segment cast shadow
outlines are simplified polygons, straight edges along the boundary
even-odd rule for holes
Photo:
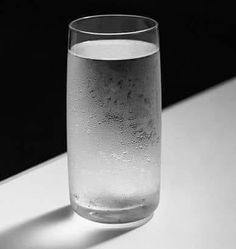
[[[126,228],[108,228],[104,225],[100,224],[97,227],[96,223],[87,221],[86,222],[72,211],[70,206],[65,206],[49,213],[43,215],[39,217],[28,221],[24,223],[13,227],[0,233],[0,249],[41,249],[87,249],[115,238],[138,227]]]

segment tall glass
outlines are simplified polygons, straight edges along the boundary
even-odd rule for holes
[[[67,85],[67,127],[70,200],[74,211],[85,218],[102,223],[126,223],[141,220],[151,216],[158,205],[160,188],[161,128],[161,84],[158,27],[157,22],[147,17],[128,15],[100,15],[81,18],[71,22],[69,26],[69,39]]]

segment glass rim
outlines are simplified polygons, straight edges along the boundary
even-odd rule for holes
[[[136,34],[146,32],[156,28],[157,30],[159,25],[159,24],[155,19],[148,17],[140,15],[122,14],[103,14],[101,15],[93,15],[81,17],[74,20],[69,23],[69,30],[86,34],[91,35],[109,36],[116,35],[123,35]],[[77,22],[89,19],[97,18],[101,18],[99,17],[125,17],[138,18],[151,21],[154,24],[150,27],[134,31],[116,32],[96,32],[88,31],[73,27],[73,24]]]

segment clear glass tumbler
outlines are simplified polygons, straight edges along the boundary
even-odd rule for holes
[[[67,84],[67,136],[70,198],[73,210],[83,217],[95,221],[103,223],[127,223],[149,218],[158,206],[160,186],[161,130],[161,83],[158,26],[156,21],[147,17],[128,15],[100,15],[81,18],[71,22],[69,26],[69,38]]]

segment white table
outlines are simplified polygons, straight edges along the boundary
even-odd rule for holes
[[[69,207],[67,169],[67,159],[65,154],[35,167],[5,181],[0,184],[0,249],[43,249],[79,249],[92,248],[117,249],[123,248],[136,249],[140,248],[175,249],[236,249],[236,79],[232,79],[226,83],[199,94],[163,111],[163,134],[162,165],[161,202],[152,219],[144,225],[129,232],[115,229],[107,229],[106,225],[97,224],[86,220],[72,213]]]

